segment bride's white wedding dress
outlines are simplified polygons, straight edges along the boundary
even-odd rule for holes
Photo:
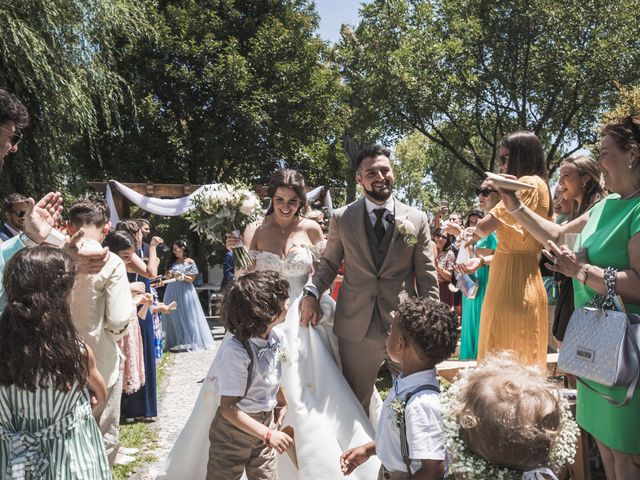
[[[284,260],[270,252],[253,252],[258,270],[277,270],[289,280],[291,301],[285,322],[277,327],[286,335],[290,350],[289,358],[283,369],[283,381],[289,405],[284,425],[293,425],[298,465],[297,471],[287,454],[279,455],[278,474],[280,480],[343,480],[339,461],[340,455],[348,449],[371,441],[375,435],[371,424],[342,374],[334,357],[335,342],[332,331],[332,323],[335,304],[328,295],[324,295],[320,302],[324,317],[316,328],[304,328],[299,321],[299,304],[304,286],[312,269],[313,256],[307,247],[290,252]],[[214,360],[189,419],[175,442],[165,465],[165,473],[157,478],[168,479],[205,479],[209,451],[209,429],[219,404],[217,389],[217,366]],[[380,463],[374,455],[370,460],[356,469],[349,477],[360,480],[377,478]],[[223,342],[230,338],[228,333]]]

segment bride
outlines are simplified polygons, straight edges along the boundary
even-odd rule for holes
[[[278,475],[281,480],[335,480],[344,478],[339,465],[340,454],[350,448],[371,441],[375,434],[369,420],[343,376],[335,359],[335,338],[331,332],[335,303],[326,293],[321,300],[323,318],[316,327],[302,327],[299,320],[299,303],[303,289],[313,268],[314,253],[323,240],[322,231],[316,222],[303,218],[300,214],[306,203],[304,179],[296,170],[278,170],[272,176],[267,187],[271,205],[265,217],[256,228],[248,228],[244,238],[255,261],[255,268],[276,270],[285,275],[290,284],[291,303],[285,322],[277,327],[285,334],[291,351],[282,376],[288,402],[288,408],[283,425],[291,425],[294,430],[294,439],[298,466],[286,455],[279,456]],[[190,417],[169,454],[162,479],[205,479],[209,450],[209,428],[218,406],[217,383],[217,365],[214,359]],[[379,463],[364,464],[350,476],[357,479],[377,478]],[[236,246],[237,240],[230,237],[227,243],[229,248]]]

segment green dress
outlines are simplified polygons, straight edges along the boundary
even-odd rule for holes
[[[476,359],[477,355],[479,327],[482,306],[488,281],[489,271],[489,266],[484,266],[477,270],[475,274],[478,284],[478,289],[475,299],[470,299],[463,295],[462,298],[462,326],[460,356],[460,360],[469,360]],[[488,236],[476,242],[475,247],[480,248],[495,250],[498,242],[495,231]]]
[[[619,195],[613,194],[598,203],[589,211],[589,219],[578,240],[580,247],[587,249],[589,263],[603,268],[612,266],[620,271],[629,268],[628,244],[630,239],[640,231],[640,197],[622,201]],[[640,395],[637,390],[631,402],[623,407],[612,406],[607,400],[578,383],[577,406],[577,420],[581,427],[609,447],[622,453],[640,455]],[[574,279],[574,295],[576,310],[595,297],[596,292]],[[592,382],[587,382],[600,392],[607,394],[619,401],[625,398],[626,388],[608,387]],[[632,313],[640,313],[640,305],[625,304],[626,311]]]

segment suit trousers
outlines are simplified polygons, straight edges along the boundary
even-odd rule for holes
[[[103,437],[103,441],[110,467],[112,467],[120,447],[119,438],[119,423],[123,381],[121,372],[116,382],[113,386],[107,389],[107,395],[105,405],[103,409],[99,414],[99,419],[98,424]]]
[[[364,410],[368,415],[371,398],[376,380],[381,366],[385,360],[392,374],[396,375],[400,374],[400,365],[390,359],[387,354],[386,341],[388,335],[380,320],[373,319],[364,340],[358,341],[352,341],[342,338],[338,338],[340,358],[343,374]]]
[[[248,480],[277,480],[277,461],[275,449],[267,447],[264,441],[244,432],[225,419],[218,409],[211,426],[209,435],[210,446],[206,480],[233,480],[240,479],[245,471]],[[273,411],[252,414],[246,413],[253,419],[271,428],[275,427]]]

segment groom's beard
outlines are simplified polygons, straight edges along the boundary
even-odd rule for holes
[[[391,183],[387,182],[385,183],[386,189],[382,191],[371,190],[367,190],[364,186],[363,189],[367,195],[377,201],[383,202],[389,199],[392,193]]]

